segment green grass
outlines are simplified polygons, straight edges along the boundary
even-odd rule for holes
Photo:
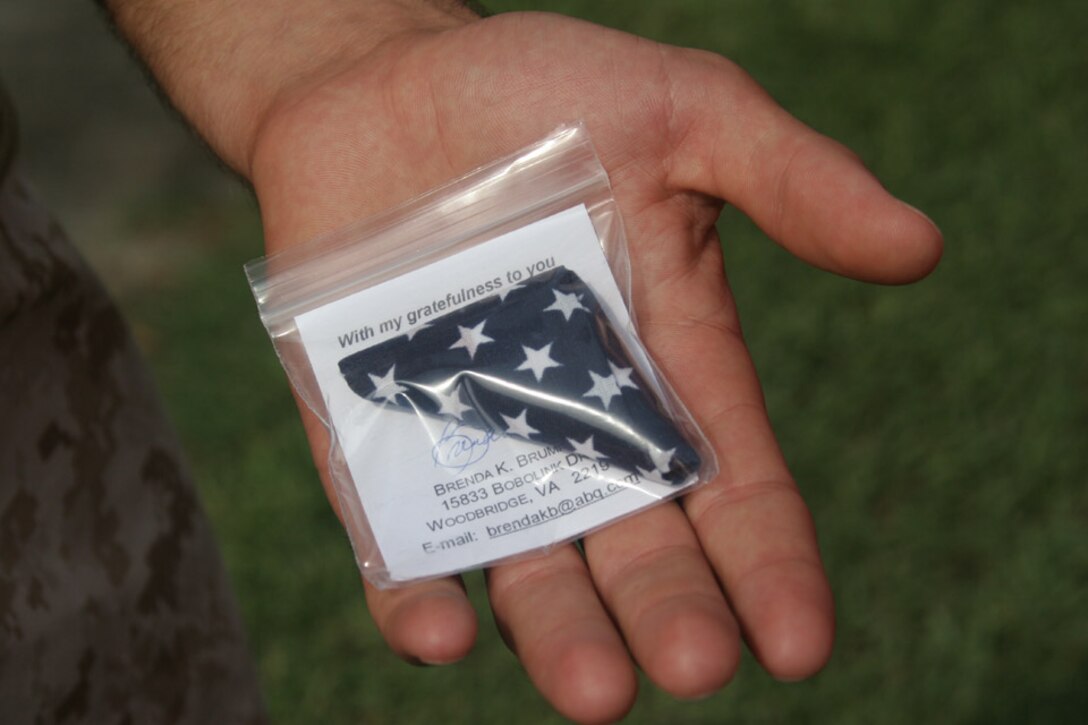
[[[666,41],[717,50],[739,61],[797,116],[855,148],[894,192],[928,211],[945,230],[948,243],[942,267],[927,281],[910,288],[872,288],[809,270],[769,243],[737,213],[728,212],[720,225],[730,273],[782,446],[815,514],[840,613],[836,655],[824,673],[806,684],[776,684],[749,659],[729,690],[700,704],[678,703],[646,686],[630,722],[1075,722],[1088,710],[1088,280],[1087,228],[1088,18],[1080,3],[968,2],[555,2],[490,2],[491,9],[551,8]],[[217,249],[172,287],[126,300],[190,451],[236,587],[273,714],[279,722],[557,722],[502,646],[483,607],[480,644],[465,665],[417,670],[389,655],[367,617],[350,548],[321,494],[282,374],[248,295],[239,265],[258,250],[259,231],[250,208],[239,207],[217,233]],[[479,601],[480,578],[469,578]]]

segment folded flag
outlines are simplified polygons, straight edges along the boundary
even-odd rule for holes
[[[701,462],[697,453],[675,425],[650,386],[629,359],[613,327],[590,289],[573,271],[560,267],[518,285],[418,326],[403,335],[345,357],[339,363],[340,372],[356,395],[376,403],[424,413],[500,435],[508,435],[603,461],[647,479],[681,485],[693,481]]]

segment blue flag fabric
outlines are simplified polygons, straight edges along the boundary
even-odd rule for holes
[[[573,271],[560,267],[416,327],[405,334],[346,357],[338,365],[351,390],[368,400],[434,416],[501,435],[509,435],[604,461],[645,478],[681,485],[693,481],[700,465],[699,455],[674,424],[646,381],[629,359],[608,318],[589,288]]]

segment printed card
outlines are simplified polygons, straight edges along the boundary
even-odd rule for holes
[[[641,347],[633,342],[631,321],[586,209],[581,205],[301,315],[295,320],[364,512],[392,581],[406,581],[469,569],[568,540],[671,495],[698,479],[699,456],[672,423]]]

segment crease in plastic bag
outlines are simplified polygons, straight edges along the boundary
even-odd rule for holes
[[[543,552],[711,479],[718,469],[711,447],[638,340],[629,294],[630,265],[622,224],[607,177],[581,124],[565,126],[531,146],[371,219],[245,266],[260,314],[295,391],[323,422],[330,433],[329,474],[360,570],[376,586],[396,586]],[[397,313],[374,318],[373,310],[387,308]]]

